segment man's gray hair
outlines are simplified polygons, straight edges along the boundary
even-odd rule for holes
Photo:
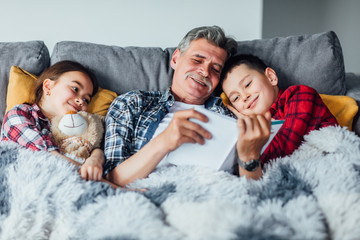
[[[186,51],[192,41],[195,40],[204,38],[216,46],[221,48],[225,50],[227,53],[227,58],[228,58],[234,54],[237,50],[237,42],[231,37],[226,37],[224,31],[219,27],[215,25],[213,26],[206,26],[195,28],[189,31],[181,41],[178,46],[177,48],[179,49],[182,54]]]

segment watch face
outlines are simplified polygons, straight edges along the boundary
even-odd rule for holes
[[[240,159],[238,157],[238,162],[239,166],[247,171],[250,171],[251,172],[256,170],[260,165],[260,161],[259,159],[255,160],[251,160],[248,162],[244,162]]]
[[[245,168],[244,169],[248,171],[254,171],[259,167],[260,163],[260,161],[258,160],[251,160],[251,161],[246,163],[245,166]]]

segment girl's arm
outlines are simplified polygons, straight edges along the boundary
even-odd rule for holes
[[[55,150],[54,151],[50,151],[50,153],[56,156],[59,156],[66,159],[67,160],[71,163],[77,166],[81,166],[81,164],[66,156],[62,154]]]
[[[37,151],[49,151],[57,150],[58,148],[51,138],[50,127],[47,120],[41,117],[40,109],[26,104],[16,106],[7,112],[4,118],[1,134],[2,138],[7,140],[12,141],[23,147]]]
[[[102,178],[102,166],[101,164],[101,169],[98,168],[98,163],[104,162],[105,158],[102,150],[97,148],[93,150],[91,155],[85,162],[80,169],[79,172],[81,174],[82,178],[89,180],[95,180],[108,183],[110,185],[114,188],[118,188],[119,186],[112,183]],[[51,151],[50,153],[56,156],[59,156],[64,158],[70,162],[77,166],[81,166],[81,164],[66,156],[62,154],[57,151]],[[94,179],[88,178],[89,168],[96,176],[95,172],[100,171],[101,171],[101,178]],[[87,165],[89,166],[84,166],[88,159],[89,160],[90,160],[88,164]],[[92,166],[92,163],[95,163],[96,166]],[[95,167],[95,171],[94,170]]]
[[[50,153],[54,155],[62,157],[66,159],[71,163],[72,163],[77,166],[81,166],[79,172],[82,178],[88,180],[94,180],[99,181],[102,179],[102,175],[103,171],[102,166],[105,160],[104,154],[102,150],[98,148],[95,148],[91,153],[91,154],[85,161],[82,165],[81,164],[66,156],[62,154],[57,151],[51,151]]]
[[[103,171],[103,167],[102,167],[105,161],[104,151],[98,148],[96,148],[92,150],[91,154],[85,161],[81,167],[79,171],[81,176],[83,179],[100,181],[102,178]]]

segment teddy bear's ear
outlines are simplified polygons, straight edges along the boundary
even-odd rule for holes
[[[95,113],[96,117],[100,119],[102,122],[103,124],[105,120],[105,116]]]

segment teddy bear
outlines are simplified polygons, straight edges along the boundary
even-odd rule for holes
[[[68,156],[75,156],[75,160],[81,163],[90,156],[92,150],[99,147],[103,137],[104,131],[104,116],[83,111],[76,112],[70,112],[63,116],[58,116],[51,119],[51,130],[53,137],[54,142],[56,143],[61,153]]]

